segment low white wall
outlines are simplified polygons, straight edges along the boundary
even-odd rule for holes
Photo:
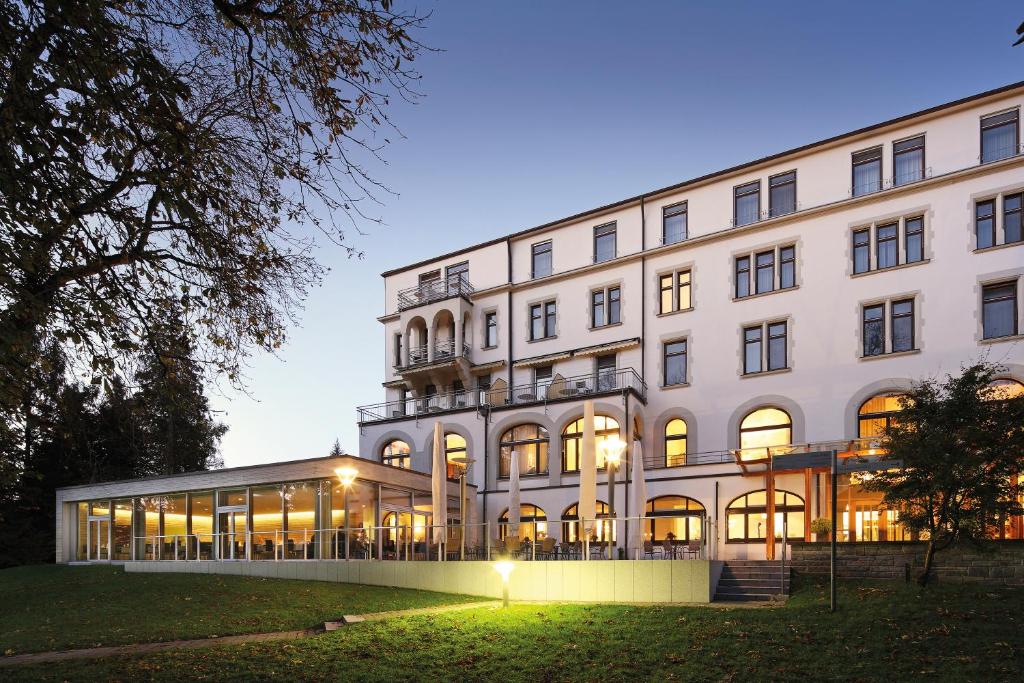
[[[510,577],[510,597],[514,600],[543,600],[577,602],[704,603],[711,602],[721,571],[721,561],[705,560],[620,560],[616,561],[562,561],[516,562]],[[146,561],[124,563],[125,571],[227,574],[273,578],[328,581],[397,587],[500,598],[502,593],[501,580],[491,562],[315,561],[276,562]]]

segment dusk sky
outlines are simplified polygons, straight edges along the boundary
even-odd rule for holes
[[[639,193],[961,97],[1024,79],[1024,46],[1011,48],[1024,8],[1020,2],[993,2],[777,3],[448,2],[417,5],[434,13],[420,39],[437,50],[418,61],[425,96],[417,105],[397,104],[391,111],[404,136],[384,150],[388,163],[373,172],[399,196],[384,196],[379,212],[387,225],[351,237],[351,244],[365,253],[364,260],[347,260],[340,250],[323,248],[318,256],[333,269],[322,287],[312,292],[289,344],[277,356],[255,356],[248,373],[249,396],[215,394],[212,401],[230,430],[221,445],[227,467],[326,455],[336,437],[350,454],[359,448],[355,406],[383,401],[384,335],[376,317],[384,313],[382,271],[569,215]]]

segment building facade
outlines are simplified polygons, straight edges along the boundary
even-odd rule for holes
[[[648,500],[631,500],[625,467],[614,495],[616,516],[654,515],[644,531],[649,539],[701,540],[714,558],[773,558],[784,526],[790,539],[811,539],[811,521],[826,514],[831,495],[838,500],[840,541],[907,540],[896,511],[881,509],[877,495],[862,491],[856,472],[842,475],[834,493],[819,466],[774,457],[803,452],[871,453],[873,437],[898,408],[898,395],[916,379],[955,372],[965,363],[984,358],[1006,367],[1001,382],[1009,392],[1020,391],[1024,377],[1024,247],[1021,214],[1024,197],[1024,157],[1019,136],[1024,82],[970,97],[614,203],[383,274],[385,291],[383,367],[385,402],[359,408],[360,456],[398,468],[429,471],[432,425],[442,422],[449,456],[468,456],[479,518],[499,526],[508,516],[510,458],[518,457],[524,533],[572,540],[578,495],[583,403],[595,402],[598,441],[611,434],[641,445]],[[1005,535],[1021,538],[1021,520],[1007,520]],[[600,475],[598,513],[606,510],[607,490]],[[670,523],[657,524],[658,514],[675,515]]]

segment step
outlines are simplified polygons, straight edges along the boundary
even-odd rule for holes
[[[719,582],[719,587],[726,586],[749,588],[755,588],[766,587],[778,589],[780,585],[779,580],[745,580],[721,579]],[[788,590],[789,586],[787,581],[784,587]]]
[[[716,593],[715,597],[715,601],[731,601],[735,602],[746,601],[758,601],[765,602],[772,601],[778,598],[777,594],[722,594]]]

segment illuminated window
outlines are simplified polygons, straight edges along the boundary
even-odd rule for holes
[[[674,418],[667,423],[665,429],[665,454],[666,458],[665,467],[671,467],[685,465],[687,448],[687,426],[685,421],[680,418]]]
[[[562,450],[563,472],[569,472],[580,471],[580,455],[582,448],[583,418],[579,418],[564,428],[562,436]],[[607,438],[619,435],[619,425],[615,419],[604,415],[595,415],[595,444],[597,468],[604,468],[604,455],[601,445]]]
[[[777,408],[768,407],[758,409],[748,414],[740,423],[739,438],[742,460],[755,460],[767,458],[769,448],[789,445],[792,441],[792,421],[787,412]]]
[[[516,453],[519,460],[519,474],[523,476],[542,474],[548,474],[549,435],[547,429],[537,424],[523,424],[514,427],[503,433],[500,440],[499,477],[506,478],[510,476],[510,467],[512,452]]]
[[[1013,379],[1005,378],[993,380],[989,385],[991,392],[990,398],[993,400],[1007,400],[1019,397],[1024,395],[1024,384]]]
[[[658,496],[648,501],[646,508],[646,516],[651,519],[645,522],[644,540],[660,543],[669,538],[670,533],[673,541],[684,542],[701,539],[703,520],[706,513],[704,505],[686,496]]]
[[[522,539],[536,540],[546,538],[548,530],[546,512],[535,505],[525,503],[520,505],[520,521],[517,535]],[[504,540],[508,534],[509,512],[507,508],[499,518],[498,535],[500,540]]]
[[[381,462],[386,465],[397,467],[404,469],[410,469],[411,465],[410,448],[409,444],[404,441],[395,439],[391,441],[383,447],[381,455]]]
[[[903,395],[896,393],[880,394],[870,398],[861,405],[858,416],[858,437],[863,438],[870,438],[882,436],[886,428],[891,425],[895,415],[901,410],[900,401]]]
[[[727,543],[763,542],[766,538],[767,530],[767,500],[766,491],[762,489],[745,494],[732,501],[727,508]],[[804,538],[804,500],[792,493],[781,490],[775,490],[774,538],[781,540],[784,518],[787,523],[787,539],[792,540],[800,540]]]
[[[567,507],[562,516],[562,538],[564,542],[574,543],[582,540],[580,524],[579,519],[578,503]],[[612,524],[601,524],[591,521],[593,528],[590,541],[605,541]],[[596,518],[600,520],[608,517],[608,504],[599,500],[595,504]],[[614,529],[610,529],[612,540],[616,538]]]
[[[468,456],[467,444],[465,438],[458,434],[454,433],[446,433],[444,439],[448,478],[457,478],[463,466],[460,462],[463,463]]]

